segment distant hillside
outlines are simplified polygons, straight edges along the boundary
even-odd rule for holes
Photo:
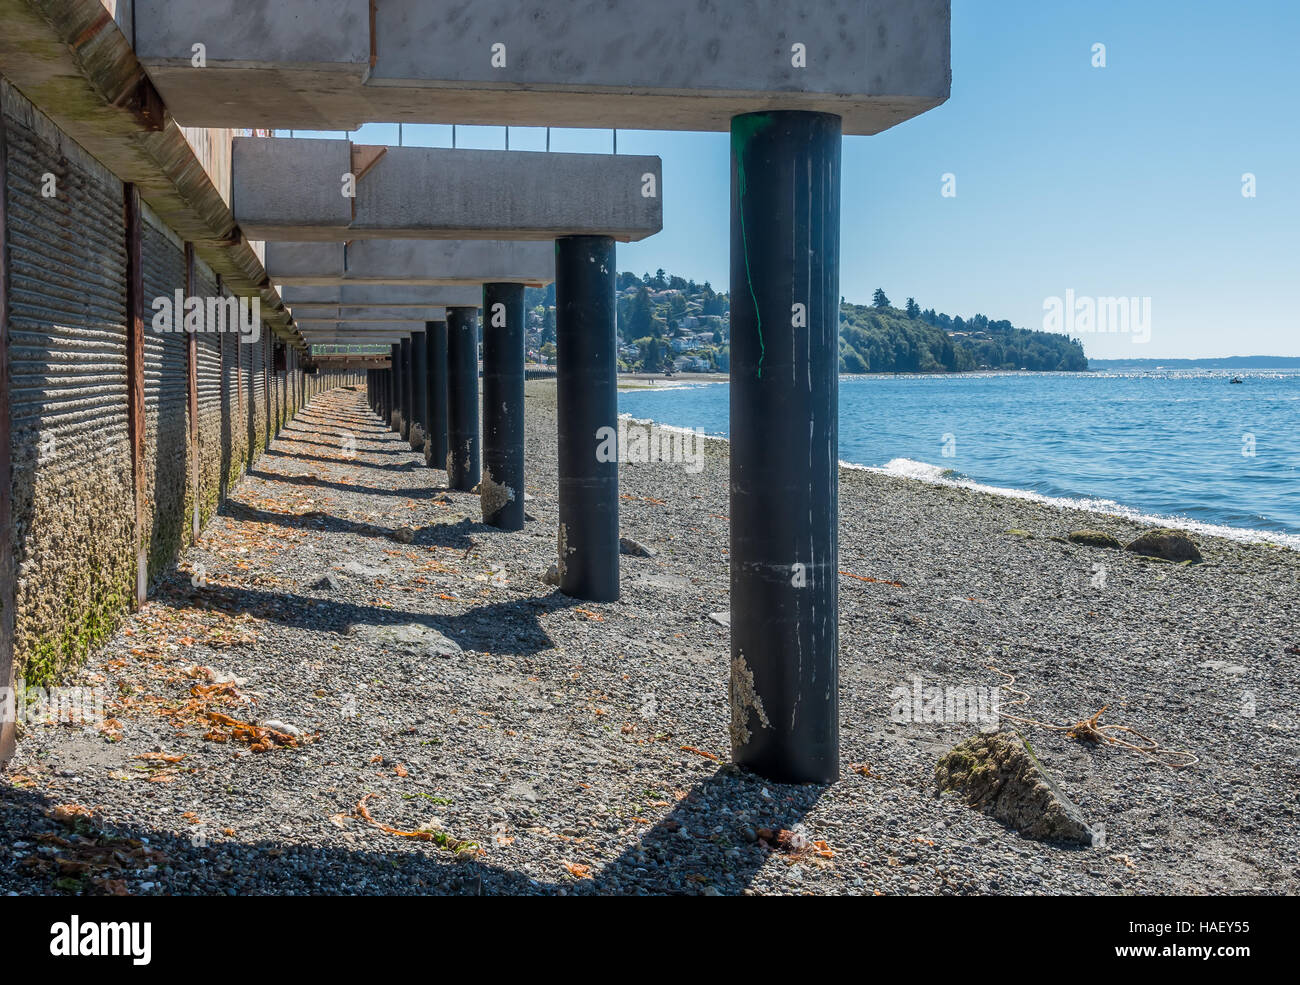
[[[999,370],[1080,371],[1089,367],[1080,342],[1059,334],[1015,328],[1009,321],[992,321],[980,314],[967,320],[920,308],[912,298],[904,309],[895,308],[879,289],[872,306],[841,304],[840,369],[846,373],[941,373],[993,369]],[[670,367],[679,371],[726,372],[730,364],[730,308],[728,295],[713,288],[660,270],[653,274],[619,273],[616,284],[621,370],[658,372]],[[530,312],[529,350],[544,360],[554,357],[554,287],[526,291],[526,303]]]
[[[1260,356],[1235,356],[1206,359],[1157,359],[1153,358],[1131,359],[1092,359],[1089,367],[1099,370],[1114,371],[1170,369],[1300,369],[1300,357]]]
[[[841,370],[849,373],[886,372],[937,373],[981,370],[1086,371],[1089,364],[1079,341],[1060,334],[1016,328],[1008,320],[992,321],[980,313],[967,320],[930,310],[921,310],[912,298],[903,310],[893,307],[880,289],[872,306],[841,304]]]

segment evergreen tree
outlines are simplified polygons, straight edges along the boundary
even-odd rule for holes
[[[878,309],[889,308],[891,304],[883,289],[877,288],[873,295],[873,306]]]

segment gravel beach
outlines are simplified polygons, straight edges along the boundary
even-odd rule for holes
[[[569,600],[541,579],[556,557],[555,384],[536,380],[527,386],[528,521],[518,534],[482,526],[477,495],[446,491],[445,478],[370,414],[359,390],[321,394],[281,433],[168,579],[71,683],[100,689],[108,718],[104,726],[28,723],[0,787],[0,891],[12,893],[251,894],[1294,894],[1300,890],[1300,552],[1196,536],[1205,563],[1182,566],[1065,540],[1074,529],[1102,529],[1126,543],[1143,529],[1130,521],[859,470],[841,471],[841,779],[829,788],[778,786],[728,767],[728,498],[727,444],[710,440],[701,472],[666,463],[621,466],[622,532],[654,553],[622,558],[622,601],[606,605]],[[1068,727],[1107,706],[1100,722],[1129,726],[1160,744],[1158,757],[1017,721],[1047,771],[1105,839],[1090,848],[1035,842],[935,789],[935,762],[980,723],[916,721],[897,696],[921,688],[975,688],[1019,718]]]

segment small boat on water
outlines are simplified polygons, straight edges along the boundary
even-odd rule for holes
[[[1230,384],[1243,384],[1244,382],[1242,378],[1238,377],[1234,377],[1230,381],[1229,380]]]

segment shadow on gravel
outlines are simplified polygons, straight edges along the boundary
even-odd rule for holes
[[[236,615],[244,613],[286,626],[343,633],[352,625],[399,625],[417,623],[436,630],[468,650],[520,656],[532,655],[553,648],[554,643],[541,624],[539,616],[578,606],[581,602],[557,591],[549,595],[476,606],[454,616],[366,605],[341,600],[254,589],[209,585],[199,589],[173,584],[160,589],[152,600],[163,605],[214,609]]]
[[[445,486],[434,485],[393,489],[365,485],[351,484],[312,477],[281,474],[256,469],[248,472],[249,476],[268,482],[278,482],[292,485],[331,489],[361,495],[390,496],[408,498],[430,497],[450,490]],[[418,463],[414,463],[412,470],[426,468]],[[431,473],[435,470],[427,469]]]
[[[783,854],[793,893],[799,890],[793,867],[809,863],[808,856],[777,852],[752,836],[757,828],[794,829],[817,803],[826,788],[775,786],[727,765],[689,790],[667,817],[646,830],[609,863],[589,865],[590,878],[534,879],[524,872],[489,862],[493,850],[455,855],[429,842],[393,836],[394,850],[378,851],[320,842],[292,842],[292,831],[280,840],[241,841],[201,826],[181,834],[132,823],[112,825],[95,816],[52,817],[51,812],[61,802],[34,788],[0,787],[0,837],[10,850],[0,857],[0,891],[49,895],[103,895],[114,891],[152,895],[663,895],[740,894],[774,853]],[[356,818],[346,828],[362,838],[382,837]],[[509,819],[507,828],[518,838],[538,837],[524,832],[528,818]],[[589,856],[578,840],[570,853],[574,860]],[[347,796],[365,796],[361,782]],[[453,832],[462,837],[482,837],[470,832]],[[754,824],[737,820],[737,816],[754,818]]]
[[[346,519],[319,511],[297,514],[288,514],[265,510],[228,500],[219,510],[217,514],[237,521],[275,525],[291,529],[306,530],[323,533],[341,533],[389,540],[393,529]],[[416,529],[411,545],[442,547],[468,551],[476,544],[469,536],[470,532],[492,533],[495,529],[466,520],[462,520],[454,524],[429,524]]]

